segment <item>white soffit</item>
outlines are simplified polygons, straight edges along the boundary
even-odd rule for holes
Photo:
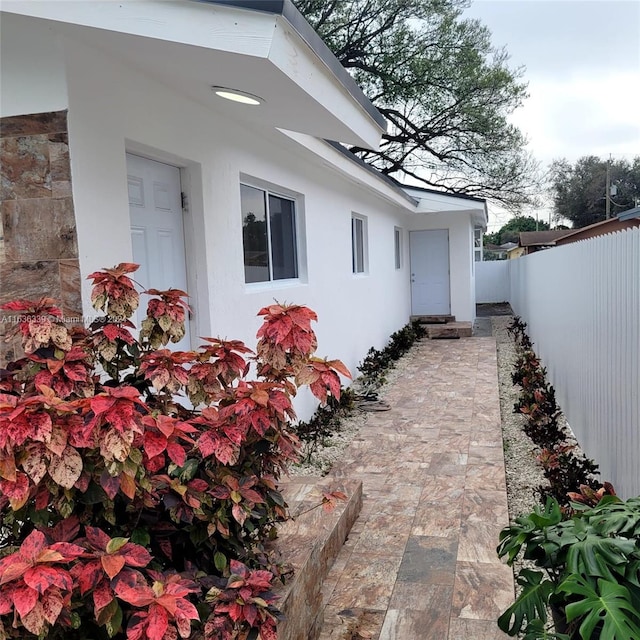
[[[66,36],[80,40],[103,51],[158,80],[172,89],[223,115],[260,126],[282,128],[369,148],[377,148],[383,131],[381,125],[373,119],[281,15],[185,0],[112,2],[108,1],[65,0],[53,2],[42,1],[2,0],[2,11],[28,16],[56,23],[56,29]],[[257,107],[242,107],[216,97],[210,89],[214,85],[238,89],[263,98],[265,103]]]
[[[463,212],[471,215],[475,225],[486,227],[488,216],[486,202],[483,200],[477,199],[445,193],[438,193],[417,188],[412,189],[410,186],[404,186],[405,191],[418,200],[418,204],[416,210],[417,213],[458,213]]]

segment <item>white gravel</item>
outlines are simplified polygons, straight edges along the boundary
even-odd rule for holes
[[[331,437],[326,439],[318,449],[314,452],[309,461],[290,466],[289,472],[291,476],[323,476],[327,474],[366,422],[369,413],[355,408],[350,416],[342,418],[338,429]],[[411,359],[411,350],[395,362],[395,366],[387,371],[385,375],[385,381],[380,388],[375,390],[381,399],[385,396],[386,387],[401,375]],[[352,383],[352,389],[356,394],[365,392],[362,386],[362,381],[360,377]]]
[[[517,516],[532,511],[534,506],[540,502],[534,491],[541,485],[548,485],[541,466],[536,459],[539,449],[524,432],[525,419],[524,415],[513,413],[513,407],[518,398],[520,388],[512,383],[511,375],[514,369],[514,363],[517,357],[514,341],[508,333],[507,328],[513,320],[513,316],[492,316],[492,329],[497,345],[497,356],[500,400],[509,512],[510,520],[514,521]]]

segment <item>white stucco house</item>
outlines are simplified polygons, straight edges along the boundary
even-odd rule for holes
[[[413,315],[454,315],[459,320],[473,320],[475,313],[474,260],[480,257],[473,239],[486,224],[486,202],[413,187],[403,188],[356,159],[338,143],[376,148],[387,124],[289,0],[64,1],[60,2],[3,0],[1,7],[2,227],[0,234],[0,300],[49,294],[62,299],[67,312],[92,316],[86,275],[100,268],[127,261],[139,262],[141,284],[188,289],[193,309],[188,339],[195,347],[199,336],[217,335],[254,342],[258,309],[274,300],[307,304],[318,313],[319,354],[340,358],[353,370],[371,345],[379,347]]]

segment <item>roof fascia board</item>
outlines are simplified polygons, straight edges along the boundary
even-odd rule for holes
[[[462,196],[440,192],[433,190],[409,187],[380,172],[372,166],[361,159],[339,143],[331,141],[324,141],[346,158],[374,176],[378,180],[385,182],[390,188],[409,197],[411,202],[417,205],[417,212],[440,212],[444,211],[441,206],[425,211],[420,210],[420,202],[429,198],[420,194],[426,193],[432,195],[438,203],[450,206],[452,198],[459,201],[461,209],[468,212],[472,210],[475,221],[485,229],[488,223],[488,213],[486,200],[470,196]],[[470,201],[478,204],[475,209],[470,206]]]
[[[383,128],[363,110],[353,96],[311,48],[305,42],[300,40],[300,36],[287,20],[277,16],[278,26],[269,55],[269,61],[294,82],[308,95],[343,124],[356,134],[362,145],[371,149],[379,149]],[[353,144],[353,139],[347,141]]]
[[[451,193],[445,192],[440,189],[419,186],[417,185],[412,185],[402,184],[401,186],[405,189],[423,193],[432,194],[437,196],[442,195],[458,198],[462,200],[467,200],[482,203],[486,203],[486,199],[462,193]]]
[[[125,0],[118,2],[95,0],[91,2],[52,2],[44,0],[2,0],[2,11],[51,21],[83,26],[212,49],[267,58],[272,44],[276,17],[263,12],[247,12],[241,26],[237,25],[237,12],[231,7],[220,6],[212,13],[211,8],[197,2],[144,2]]]
[[[461,198],[456,194],[450,194],[445,192],[421,191],[405,186],[404,189],[414,197],[420,201],[425,209],[432,210],[429,208],[434,207],[434,210],[441,210],[443,204],[445,204],[453,209],[470,210],[468,209],[480,210],[484,210],[486,205],[485,201],[476,199]]]
[[[330,146],[350,162],[358,166],[365,171],[369,173],[377,180],[384,182],[390,188],[413,205],[418,205],[418,199],[413,197],[394,180],[388,176],[382,173],[356,155],[352,153],[348,149],[338,142],[327,140],[323,141]]]
[[[397,203],[398,197],[404,200],[404,206],[414,214],[444,213],[453,214],[469,214],[473,219],[475,224],[485,228],[488,222],[487,201],[473,197],[462,198],[456,195],[428,191],[432,200],[439,204],[425,208],[421,208],[421,202],[426,199],[422,193],[426,190],[416,189],[420,194],[411,193],[412,188],[403,186],[391,178],[381,173],[337,142],[325,140],[321,141],[306,135],[288,131],[281,130],[282,133],[325,159],[331,166],[352,179],[356,176],[360,176],[359,182],[364,185],[373,188],[382,193],[381,188],[386,187],[385,191],[392,191],[395,195],[393,201]],[[327,154],[328,148],[332,149],[334,154]],[[360,170],[354,174],[354,167]]]
[[[344,153],[345,149],[337,143],[321,140],[308,135],[286,130],[280,129],[281,133],[321,158],[325,166],[339,173],[345,178],[359,185],[371,190],[393,204],[402,208],[411,213],[415,213],[417,201],[388,179],[380,174],[371,167],[365,163],[355,162]],[[354,158],[353,154],[347,153]]]

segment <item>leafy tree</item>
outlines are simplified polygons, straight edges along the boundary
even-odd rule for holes
[[[460,18],[468,0],[295,0],[297,6],[390,124],[378,151],[355,147],[351,150],[385,174],[404,174],[446,191],[490,198],[513,210],[535,201],[537,165],[524,149],[526,142],[522,133],[507,118],[526,98],[526,86],[522,79],[523,69],[509,69],[507,52],[492,47],[489,30],[478,21]]]
[[[549,230],[549,225],[542,221],[536,221],[536,219],[530,216],[515,216],[504,225],[496,232],[492,234],[485,234],[484,239],[484,244],[493,244],[500,245],[509,242],[518,242],[518,237],[520,232],[541,230]]]
[[[573,165],[564,159],[554,161],[550,168],[550,187],[553,198],[554,214],[557,219],[564,218],[573,222],[574,228],[580,228],[606,219],[606,177],[608,161],[595,156],[584,156]],[[633,207],[640,196],[640,155],[631,163],[624,159],[610,161],[610,184],[616,188],[616,194],[611,197],[611,216]]]

